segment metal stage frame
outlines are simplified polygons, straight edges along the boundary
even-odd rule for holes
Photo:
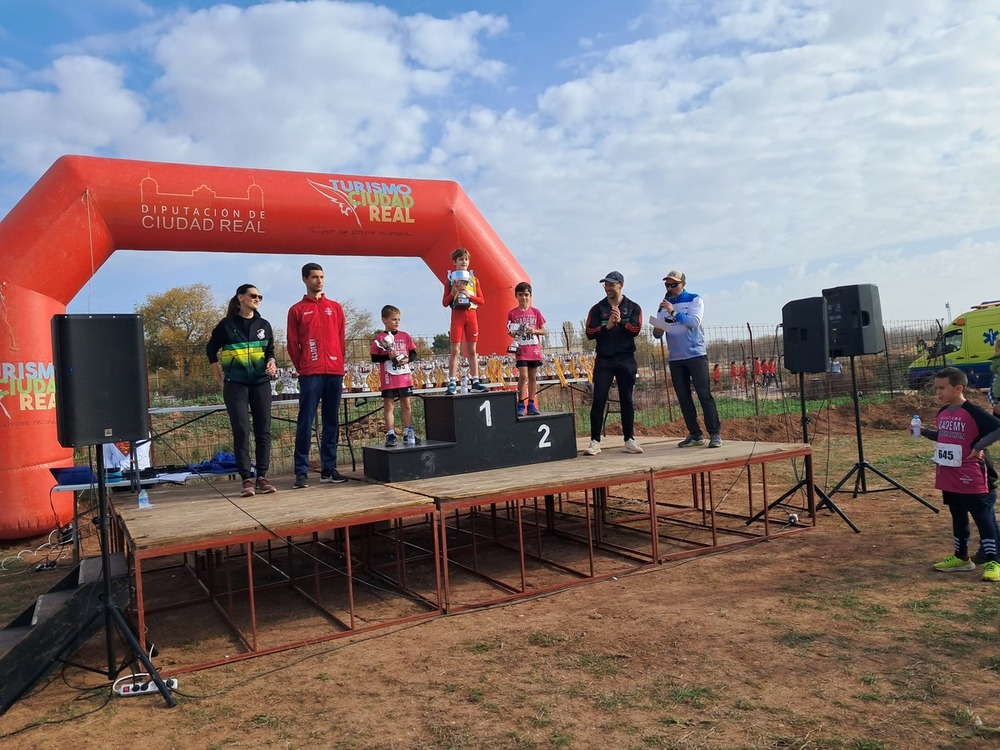
[[[291,478],[272,478],[279,493],[239,498],[240,482],[153,487],[150,509],[138,509],[134,492],[112,495],[114,544],[128,559],[133,593],[130,611],[143,650],[154,644],[163,656],[160,672],[167,676],[558,590],[626,574],[676,559],[731,549],[811,528],[816,522],[811,449],[807,444],[728,441],[720,449],[678,449],[677,438],[643,438],[644,454],[622,453],[614,436],[607,437],[602,454],[527,466],[384,484],[366,480],[359,470],[346,485],[319,484],[291,492]],[[801,483],[802,460],[805,478],[799,497],[802,522],[790,523],[769,506],[769,493]],[[195,663],[184,663],[184,644],[196,640],[213,656]],[[207,632],[192,632],[192,622],[202,622]]]

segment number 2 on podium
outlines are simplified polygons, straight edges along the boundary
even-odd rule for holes
[[[550,439],[549,440],[551,431],[549,426],[543,423],[539,426],[537,431],[541,436],[538,445],[539,448],[548,448],[552,446]]]
[[[552,444],[550,439],[551,429],[547,424],[540,424],[537,431],[540,435],[538,446],[540,448],[549,448]],[[488,400],[484,400],[478,410],[483,413],[486,427],[492,428],[492,417],[491,402]]]

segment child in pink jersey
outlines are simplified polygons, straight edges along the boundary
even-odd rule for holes
[[[542,363],[542,348],[539,336],[546,334],[545,320],[541,312],[532,306],[532,288],[528,282],[519,282],[515,288],[515,295],[518,301],[518,306],[512,309],[507,315],[508,331],[514,340],[516,365],[518,370],[518,395],[517,412],[518,416],[540,414],[537,404],[537,369]]]
[[[414,343],[408,334],[399,330],[401,311],[390,304],[382,308],[381,317],[385,330],[377,335],[372,344],[370,353],[372,362],[380,364],[380,376],[381,390],[384,401],[384,417],[386,425],[385,447],[394,447],[398,443],[394,428],[394,402],[399,399],[404,430],[404,446],[413,446],[420,443],[412,427],[412,408],[411,401],[413,378],[410,363],[416,360],[417,356]]]
[[[935,428],[921,428],[921,435],[936,442],[933,459],[936,465],[935,488],[942,490],[942,499],[951,512],[955,553],[932,567],[939,572],[971,571],[977,566],[969,557],[969,515],[974,520],[980,535],[982,556],[985,560],[982,576],[983,580],[1000,582],[1000,564],[997,557],[997,534],[992,510],[988,504],[989,491],[983,450],[1000,438],[1000,419],[966,400],[964,392],[969,382],[964,372],[954,367],[946,367],[936,373],[934,381],[937,400],[942,406],[937,415]]]

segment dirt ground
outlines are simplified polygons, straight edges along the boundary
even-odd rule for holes
[[[0,718],[0,737],[5,748],[102,747],[124,743],[163,748],[781,748],[1000,748],[1000,643],[996,629],[1000,590],[974,573],[938,574],[929,565],[950,552],[950,520],[894,489],[855,496],[837,493],[835,501],[863,531],[857,535],[833,513],[821,511],[816,529],[733,550],[670,562],[637,573],[540,597],[466,612],[179,676],[178,707],[168,710],[158,695],[111,699],[103,677],[71,667],[57,673]],[[930,397],[907,396],[862,410],[865,457],[938,506],[926,444],[904,434],[912,413],[930,419],[936,410]],[[810,415],[820,485],[828,487],[857,460],[851,407]],[[730,439],[799,442],[802,428],[797,415],[727,423],[723,434]],[[11,618],[31,596],[47,589],[52,572],[36,573],[30,563],[24,573],[0,576],[0,611]],[[677,423],[639,433],[682,435]],[[102,635],[85,649],[100,664]],[[197,660],[198,641],[193,638],[186,661]],[[872,476],[869,488],[886,486]]]

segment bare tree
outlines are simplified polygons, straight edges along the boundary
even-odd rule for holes
[[[352,300],[343,300],[339,302],[344,310],[347,345],[348,350],[345,354],[345,360],[350,361],[367,360],[373,334],[378,328],[374,315],[368,310],[362,308]]]
[[[192,375],[200,364],[204,370],[208,368],[204,350],[214,327],[225,314],[225,305],[217,305],[210,288],[207,284],[198,283],[182,287],[171,288],[161,293],[148,295],[144,304],[135,306],[135,312],[142,317],[148,364],[152,370],[163,369],[178,371],[184,375]]]

